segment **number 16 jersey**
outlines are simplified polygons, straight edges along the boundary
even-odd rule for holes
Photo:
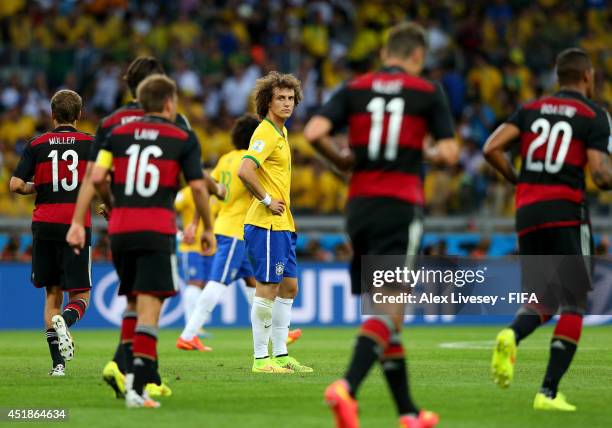
[[[195,134],[191,131],[183,129],[163,118],[155,116],[144,116],[142,119],[113,128],[109,136],[102,144],[102,148],[97,157],[96,164],[112,170],[112,192],[114,199],[114,204],[109,221],[109,232],[113,251],[142,250],[156,250],[174,253],[176,228],[174,202],[179,185],[181,171],[187,182],[203,178],[200,147]]]
[[[80,185],[85,174],[87,158],[94,138],[90,135],[79,131],[71,126],[60,126],[33,139],[27,143],[19,163],[13,175],[27,182],[33,180],[36,191],[36,199],[32,219],[32,232],[34,238],[64,242],[71,221]],[[91,219],[89,209],[85,221],[87,240],[86,245],[90,244],[90,235]]]
[[[544,97],[523,106],[508,119],[508,123],[515,125],[520,131],[520,150],[522,164],[516,191],[516,226],[519,236],[538,230],[551,227],[570,227],[589,222],[584,193],[585,188],[584,169],[587,163],[587,148],[609,153],[610,123],[606,112],[581,94],[574,91],[561,91],[551,96]]]

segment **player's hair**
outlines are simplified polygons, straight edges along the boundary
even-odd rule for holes
[[[231,131],[231,139],[232,143],[236,149],[241,150],[248,149],[252,135],[260,123],[260,121],[254,116],[250,114],[246,114],[237,119]]]
[[[137,97],[145,112],[162,112],[164,108],[164,105],[168,99],[174,97],[177,93],[176,83],[170,78],[165,75],[159,74],[155,74],[147,77],[137,86]]]
[[[569,48],[559,53],[556,59],[556,74],[560,85],[573,84],[580,82],[584,75],[584,73],[592,68],[592,64],[588,55],[584,50],[577,48]]]
[[[427,48],[427,38],[425,29],[420,25],[413,22],[403,22],[396,25],[389,30],[384,48],[388,56],[402,59],[410,56],[417,47]]]
[[[276,71],[271,71],[265,76],[258,79],[255,86],[254,93],[256,112],[262,118],[266,117],[273,94],[274,88],[286,89],[290,89],[294,90],[295,107],[297,107],[303,96],[302,93],[301,82],[292,74],[282,74]]]
[[[154,74],[165,74],[162,64],[155,57],[149,56],[140,56],[133,60],[129,66],[125,75],[123,78],[127,84],[132,95],[132,96],[136,96],[137,86],[148,76]]]
[[[74,91],[65,89],[55,93],[51,99],[51,107],[52,115],[56,122],[61,123],[72,123],[78,120],[82,107],[82,99],[80,95]]]

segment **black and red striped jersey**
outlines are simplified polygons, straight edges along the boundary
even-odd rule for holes
[[[36,199],[32,219],[32,231],[35,238],[64,241],[72,218],[81,181],[85,175],[87,159],[94,137],[90,135],[79,131],[71,126],[60,126],[29,141],[26,146],[19,163],[13,175],[27,182],[33,180],[36,190]],[[87,245],[90,241],[91,216],[89,210],[86,215],[85,225],[87,229]]]
[[[109,232],[113,246],[122,250],[141,249],[154,249],[174,252],[176,228],[174,201],[178,189],[181,171],[187,182],[203,178],[200,146],[194,133],[160,117],[147,115],[139,120],[115,127],[102,145],[102,149],[111,153],[113,170],[112,189],[114,204],[109,221]]]
[[[584,193],[585,185],[584,170],[587,163],[587,148],[609,153],[610,123],[608,113],[578,92],[563,90],[551,96],[547,96],[526,104],[518,110],[508,119],[508,123],[515,125],[520,131],[520,149],[522,164],[516,191],[516,227],[519,235],[547,227],[575,226],[589,221]]]
[[[352,79],[331,97],[318,113],[331,121],[336,131],[348,126],[349,145],[354,153],[356,161],[349,187],[349,198],[362,197],[388,197],[423,206],[424,198],[422,172],[424,138],[430,133],[434,139],[452,138],[454,134],[452,116],[442,89],[439,85],[423,78],[405,73],[400,67],[390,67]]]
[[[95,161],[104,141],[108,136],[113,128],[142,118],[145,113],[140,104],[136,101],[131,101],[121,107],[102,119],[96,132],[95,141],[92,145],[90,154],[89,155],[89,161],[94,162]],[[177,114],[175,123],[187,129],[191,129],[190,125],[186,118],[181,114]]]

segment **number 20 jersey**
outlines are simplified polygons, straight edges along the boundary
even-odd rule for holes
[[[88,155],[94,138],[90,135],[79,131],[71,126],[60,126],[49,132],[44,133],[28,142],[17,167],[13,175],[27,182],[33,180],[36,190],[36,199],[32,219],[32,230],[34,238],[58,241],[64,241],[71,222],[80,185],[85,174]],[[91,217],[89,210],[86,215],[85,224],[87,231],[87,245],[90,240]]]
[[[114,204],[109,221],[109,230],[113,251],[140,250],[155,250],[174,252],[175,248],[176,223],[174,205],[181,172],[187,182],[203,178],[200,146],[194,133],[177,126],[172,122],[157,116],[144,116],[143,118],[114,128],[103,144],[96,163],[106,167],[112,167],[112,192],[114,199]]]
[[[348,126],[349,145],[355,156],[356,161],[350,183],[349,198],[391,198],[416,205],[423,205],[424,201],[422,173],[423,165],[423,143],[428,133],[436,140],[454,137],[452,118],[444,93],[439,85],[423,78],[408,74],[398,67],[389,67],[358,77],[350,81],[333,95],[318,113],[331,121],[335,130],[341,131],[343,127]]]
[[[520,150],[522,164],[516,191],[516,226],[519,236],[541,229],[551,227],[569,227],[589,222],[585,198],[585,186],[584,169],[587,163],[587,148],[609,153],[610,125],[608,114],[594,103],[577,92],[571,91],[561,91],[551,96],[544,97],[523,106],[507,120],[520,129]]]

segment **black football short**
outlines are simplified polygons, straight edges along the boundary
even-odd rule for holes
[[[591,256],[594,247],[589,224],[583,224],[579,226],[540,229],[523,235],[519,237],[519,251],[521,262],[522,288],[524,292],[537,294],[538,299],[537,310],[548,315],[555,315],[558,311],[582,313],[586,310],[587,298],[588,293],[591,289],[591,280],[593,272],[593,260]]]
[[[164,297],[169,297],[177,294],[179,285],[176,255],[172,253],[155,250],[127,250],[125,251],[113,251],[113,263],[117,272],[120,282],[118,294],[123,295],[149,294]]]
[[[422,221],[421,208],[417,206],[391,198],[355,198],[349,201],[347,208],[347,229],[353,248],[353,257],[350,264],[351,286],[353,294],[358,295],[362,293],[361,274],[361,257],[365,255],[415,255],[419,253],[423,228]]]
[[[91,289],[91,246],[86,246],[77,256],[67,243],[63,241],[46,240],[34,238],[32,248],[32,270],[31,281],[37,288],[59,286],[65,291],[84,291]]]

